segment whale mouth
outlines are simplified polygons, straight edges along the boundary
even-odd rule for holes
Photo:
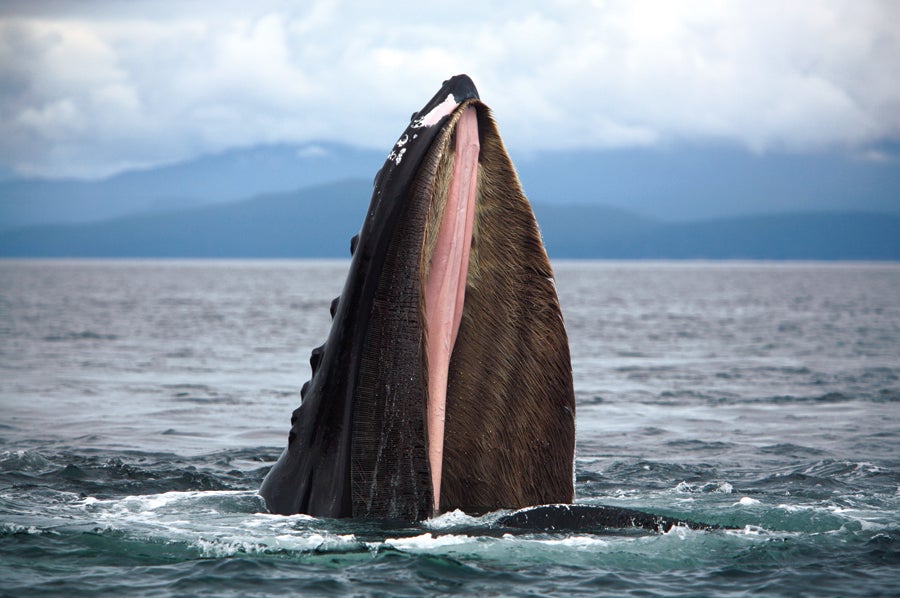
[[[442,162],[452,164],[449,179],[444,188],[436,190],[426,227],[424,260],[424,302],[426,365],[428,378],[427,421],[428,451],[431,474],[434,512],[439,512],[449,366],[462,318],[475,216],[480,145],[476,109],[467,105],[459,111],[452,142],[447,145],[453,148],[452,156],[446,156]],[[443,182],[447,178],[438,176],[438,180]]]
[[[314,375],[301,391],[302,404],[294,411],[288,445],[259,490],[271,512],[416,521],[450,509],[478,512],[573,500],[574,396],[567,339],[550,266],[535,220],[489,110],[466,75],[450,78],[408,125],[376,176],[373,195],[360,233],[351,244],[352,261],[343,292],[332,304],[332,329],[325,344],[313,350],[310,362]]]

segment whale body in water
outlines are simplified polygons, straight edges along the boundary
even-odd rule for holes
[[[312,378],[302,391],[302,403],[293,415],[288,445],[259,490],[269,510],[275,513],[418,520],[452,509],[480,512],[573,500],[575,406],[568,343],[550,266],[536,222],[491,115],[468,76],[450,78],[412,120],[395,143],[376,178],[371,202],[360,232],[351,243],[352,260],[344,289],[332,305],[333,323],[326,343],[311,352]]]
[[[501,520],[502,525],[539,528],[625,526],[665,529],[678,522],[623,509],[570,505],[574,498],[575,405],[569,347],[550,264],[530,205],[524,194],[491,113],[467,75],[451,77],[422,109],[414,114],[375,177],[373,195],[360,232],[351,242],[352,261],[342,294],[331,305],[333,323],[326,343],[311,352],[312,379],[301,389],[302,403],[293,413],[287,446],[261,485],[260,493],[271,513],[416,521],[455,509],[475,514],[504,509],[519,510]]]

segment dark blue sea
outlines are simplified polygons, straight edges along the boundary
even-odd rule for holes
[[[628,507],[731,528],[702,532],[675,526],[669,533],[497,533],[494,513],[477,518],[454,512],[410,527],[268,515],[255,491],[286,442],[291,411],[297,406],[311,348],[324,341],[330,322],[329,303],[342,287],[347,261],[1,261],[0,266],[0,594],[14,596],[69,595],[419,595],[798,596],[897,595],[900,590],[900,263],[562,262],[554,266],[571,344],[577,403],[577,502]]]

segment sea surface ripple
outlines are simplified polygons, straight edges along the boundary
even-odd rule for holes
[[[665,534],[513,531],[498,525],[499,512],[475,517],[454,511],[415,526],[268,515],[255,490],[286,442],[290,416],[308,374],[308,354],[328,335],[330,301],[342,289],[346,261],[12,261],[0,263],[0,595],[347,595],[745,595],[749,593],[792,596],[896,595],[900,570],[900,263],[561,262],[554,265],[572,350],[578,412],[576,490],[579,503],[623,506],[729,528],[702,532],[678,527]]]

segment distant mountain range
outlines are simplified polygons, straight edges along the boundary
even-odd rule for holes
[[[665,149],[577,150],[512,155],[528,196],[534,204],[610,206],[662,221],[679,222],[737,217],[753,214],[834,211],[886,212],[900,214],[900,166],[896,158],[864,159],[838,154],[754,154],[734,148],[679,148]],[[387,152],[325,142],[299,145],[273,145],[235,149],[171,165],[127,172],[98,181],[25,179],[0,180],[0,231],[38,224],[65,224],[97,222],[114,218],[233,202],[268,193],[279,193],[351,179],[372,180]],[[887,156],[900,155],[898,148]]]
[[[237,149],[184,162],[150,169],[129,171],[109,178],[95,181],[31,179],[14,179],[0,182],[0,231],[38,224],[62,224],[95,222],[120,217],[231,202],[266,193],[280,192],[352,178],[373,177],[385,158],[384,153],[341,145],[340,144],[274,145]]]
[[[358,179],[308,187],[296,191],[262,194],[247,200],[168,211],[153,211],[96,222],[33,225],[0,232],[0,257],[185,257],[224,258],[349,257],[349,239],[361,227],[372,189],[371,181]],[[841,212],[796,213],[722,218],[688,222],[668,222],[641,216],[620,209],[594,205],[559,205],[539,203],[533,205],[551,258],[757,259],[900,260],[900,215],[885,213]]]
[[[551,257],[631,258],[900,259],[900,168],[890,160],[865,160],[836,155],[755,155],[730,148],[682,148],[677,151],[645,149],[550,152],[513,156],[524,186],[533,204]],[[236,149],[168,166],[127,172],[99,181],[16,179],[0,180],[0,256],[205,257],[345,257],[349,237],[358,230],[369,201],[372,178],[386,156],[382,152],[329,143],[299,145],[275,145]]]

